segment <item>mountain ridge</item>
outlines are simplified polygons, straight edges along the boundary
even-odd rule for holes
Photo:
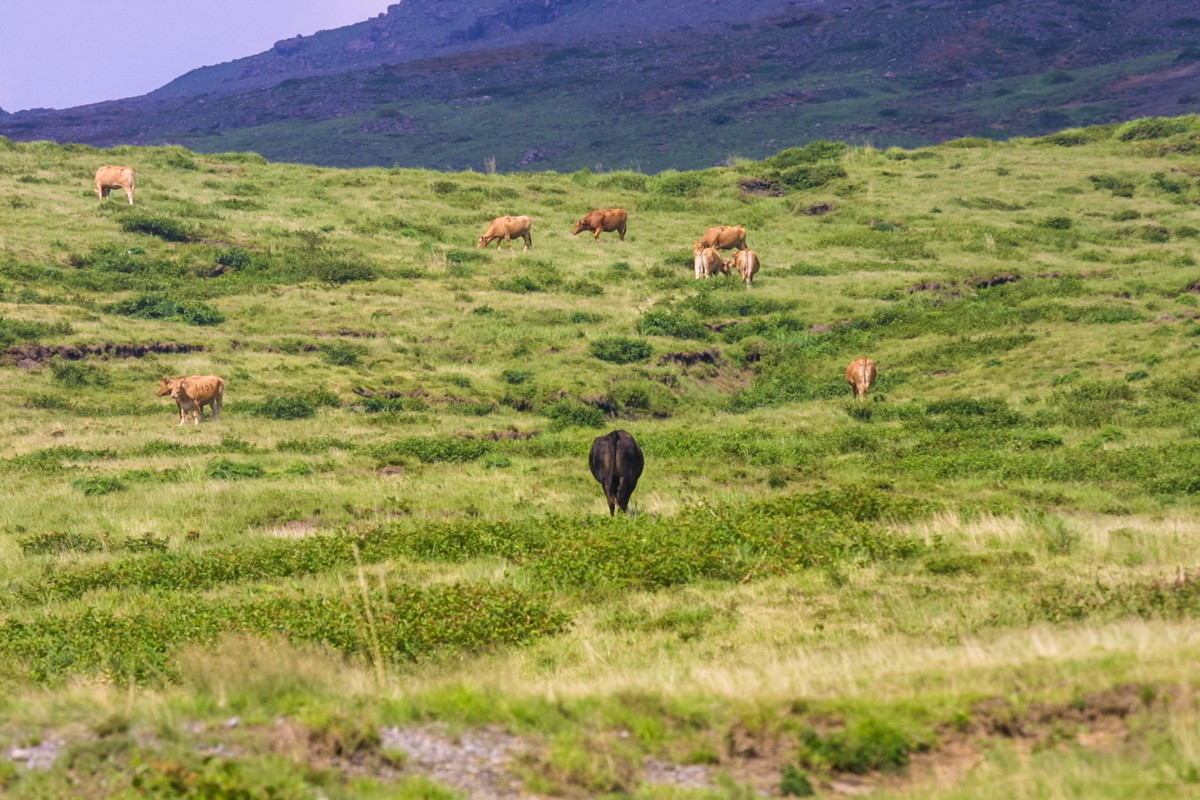
[[[835,6],[820,0],[768,0],[758,3],[694,0],[668,4],[628,0],[405,0],[372,19],[329,31],[282,40],[263,53],[191,71],[146,95],[70,109],[21,112],[0,117],[0,134],[20,141],[37,138],[99,145],[177,143],[202,152],[253,150],[270,158],[339,166],[393,165],[461,169],[494,160],[498,169],[698,169],[736,156],[757,157],[822,137],[911,146],[971,135],[1001,138],[1153,115],[1174,115],[1200,109],[1200,21],[1191,2],[1166,0],[1151,7],[1127,0],[1088,4],[1080,0],[952,3],[927,0],[845,0]]]

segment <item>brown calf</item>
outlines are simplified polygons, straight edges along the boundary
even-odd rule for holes
[[[627,213],[621,208],[594,210],[581,219],[577,220],[572,231],[572,235],[576,235],[584,230],[594,232],[594,241],[598,242],[601,232],[618,232],[620,240],[624,241],[627,225]]]
[[[760,262],[754,250],[744,249],[736,252],[731,259],[725,262],[727,266],[727,271],[731,267],[736,269],[741,276],[744,284],[748,287],[752,285],[754,277],[760,267]]]
[[[194,424],[198,424],[202,413],[203,406],[208,405],[212,411],[214,420],[219,419],[223,402],[224,380],[217,375],[193,376],[175,378],[163,377],[156,394],[162,396],[169,394],[178,404],[180,415],[180,425],[185,425],[187,413],[192,412]]]
[[[489,225],[486,231],[479,239],[477,243],[477,248],[485,248],[493,241],[498,241],[497,249],[506,241],[511,248],[513,239],[519,237],[525,241],[523,251],[529,251],[532,245],[530,216],[522,216],[506,216],[495,218]]]
[[[718,249],[743,249],[747,248],[746,239],[746,229],[742,226],[728,226],[721,225],[711,227],[697,243],[694,249],[699,250],[711,247]]]
[[[854,360],[847,366],[845,378],[851,387],[855,398],[859,400],[865,400],[870,389],[875,382],[877,374],[875,362],[871,358],[862,357]]]
[[[716,248],[710,247],[702,249],[697,249],[694,254],[694,270],[696,279],[711,277],[719,272],[728,273],[728,267]]]
[[[121,166],[110,166],[99,167],[95,175],[95,189],[101,202],[108,197],[111,190],[115,188],[123,189],[130,205],[134,205],[135,179],[135,172],[133,168]]]

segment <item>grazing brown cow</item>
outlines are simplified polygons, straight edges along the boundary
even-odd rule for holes
[[[532,245],[531,232],[531,221],[530,216],[505,216],[495,218],[489,225],[486,232],[478,239],[477,248],[486,248],[491,241],[498,241],[497,249],[506,241],[512,247],[512,238],[520,237],[524,239],[524,246],[523,251],[529,251]]]
[[[123,189],[130,205],[134,205],[135,179],[135,170],[129,167],[109,165],[100,167],[95,174],[95,189],[101,202],[107,198],[111,190],[115,188]]]
[[[594,210],[584,217],[576,221],[571,235],[576,235],[584,230],[594,232],[594,241],[598,242],[601,232],[618,232],[620,240],[624,240],[627,227],[627,213],[621,208]]]
[[[850,384],[855,398],[859,400],[865,400],[870,389],[875,382],[877,374],[875,362],[871,358],[862,357],[854,360],[848,365],[845,375],[846,381]]]
[[[184,425],[188,411],[192,412],[194,424],[198,424],[204,405],[208,405],[212,411],[214,420],[219,419],[223,401],[224,381],[221,377],[214,375],[201,375],[174,378],[164,377],[161,382],[156,394],[162,396],[169,394],[178,404],[180,415],[180,425]]]
[[[742,226],[728,226],[721,225],[711,227],[697,243],[694,249],[699,250],[711,247],[719,249],[746,249],[746,229]]]
[[[728,274],[728,267],[716,248],[709,247],[696,250],[694,254],[694,270],[696,279],[711,277],[720,271]]]
[[[589,457],[589,465],[594,478],[602,484],[611,514],[615,515],[616,507],[628,514],[628,503],[642,473],[644,465],[643,453],[631,434],[623,430],[616,430],[595,439]]]
[[[748,287],[752,285],[754,276],[761,266],[755,250],[745,249],[736,252],[731,259],[725,261],[727,273],[731,267],[736,269],[742,277],[744,284]]]

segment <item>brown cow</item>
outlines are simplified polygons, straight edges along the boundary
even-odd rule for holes
[[[877,374],[875,362],[871,358],[862,357],[851,361],[846,370],[845,378],[851,387],[855,398],[859,400],[865,400],[870,389],[875,382]]]
[[[584,230],[594,232],[594,241],[598,242],[601,232],[618,232],[620,240],[624,240],[627,227],[627,213],[621,208],[594,210],[584,217],[576,221],[571,235],[576,235]]]
[[[524,239],[524,252],[530,251],[532,245],[530,216],[505,216],[495,218],[489,225],[486,231],[479,239],[477,243],[477,248],[486,248],[491,241],[498,241],[497,249],[506,241],[512,247],[512,238],[520,237]]]
[[[736,269],[742,277],[744,284],[748,287],[752,285],[754,276],[759,271],[760,262],[755,251],[748,249],[736,251],[733,257],[725,262],[727,274],[731,267]]]
[[[742,226],[728,226],[721,225],[711,227],[697,243],[694,249],[699,250],[711,247],[719,249],[746,249],[746,229]]]
[[[162,396],[169,394],[177,402],[180,413],[180,425],[184,425],[188,411],[192,412],[194,424],[198,424],[204,405],[208,405],[212,411],[214,420],[219,419],[223,402],[224,380],[217,375],[192,376],[174,378],[163,377],[156,394]]]
[[[101,202],[107,198],[111,190],[115,188],[123,189],[130,205],[134,205],[135,179],[135,170],[129,167],[108,165],[100,167],[95,174],[95,189]]]
[[[719,272],[728,273],[728,267],[716,248],[710,247],[702,249],[697,249],[694,254],[694,270],[696,279],[711,277]]]

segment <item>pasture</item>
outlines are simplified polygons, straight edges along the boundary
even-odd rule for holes
[[[484,174],[273,164],[253,154],[0,142],[0,795],[14,798],[227,796],[287,798],[624,797],[679,800],[801,795],[948,798],[1181,796],[1200,784],[1200,735],[1194,665],[1200,653],[1200,323],[1200,118],[1143,120],[1002,143],[973,138],[911,151],[822,143],[697,172]],[[633,433],[646,459],[629,514],[613,517],[587,463],[593,438],[620,427]],[[712,225],[741,225],[762,266],[749,289],[738,274],[694,280],[692,245]],[[222,418],[179,426],[175,401],[154,394],[162,378],[199,374],[225,379]],[[474,247],[492,218],[530,215],[533,249]],[[137,169],[137,206],[117,193],[99,203],[91,180],[101,163]],[[626,239],[570,235],[575,220],[604,207],[628,211]],[[874,359],[879,375],[867,401],[853,401],[844,370],[861,355]]]

